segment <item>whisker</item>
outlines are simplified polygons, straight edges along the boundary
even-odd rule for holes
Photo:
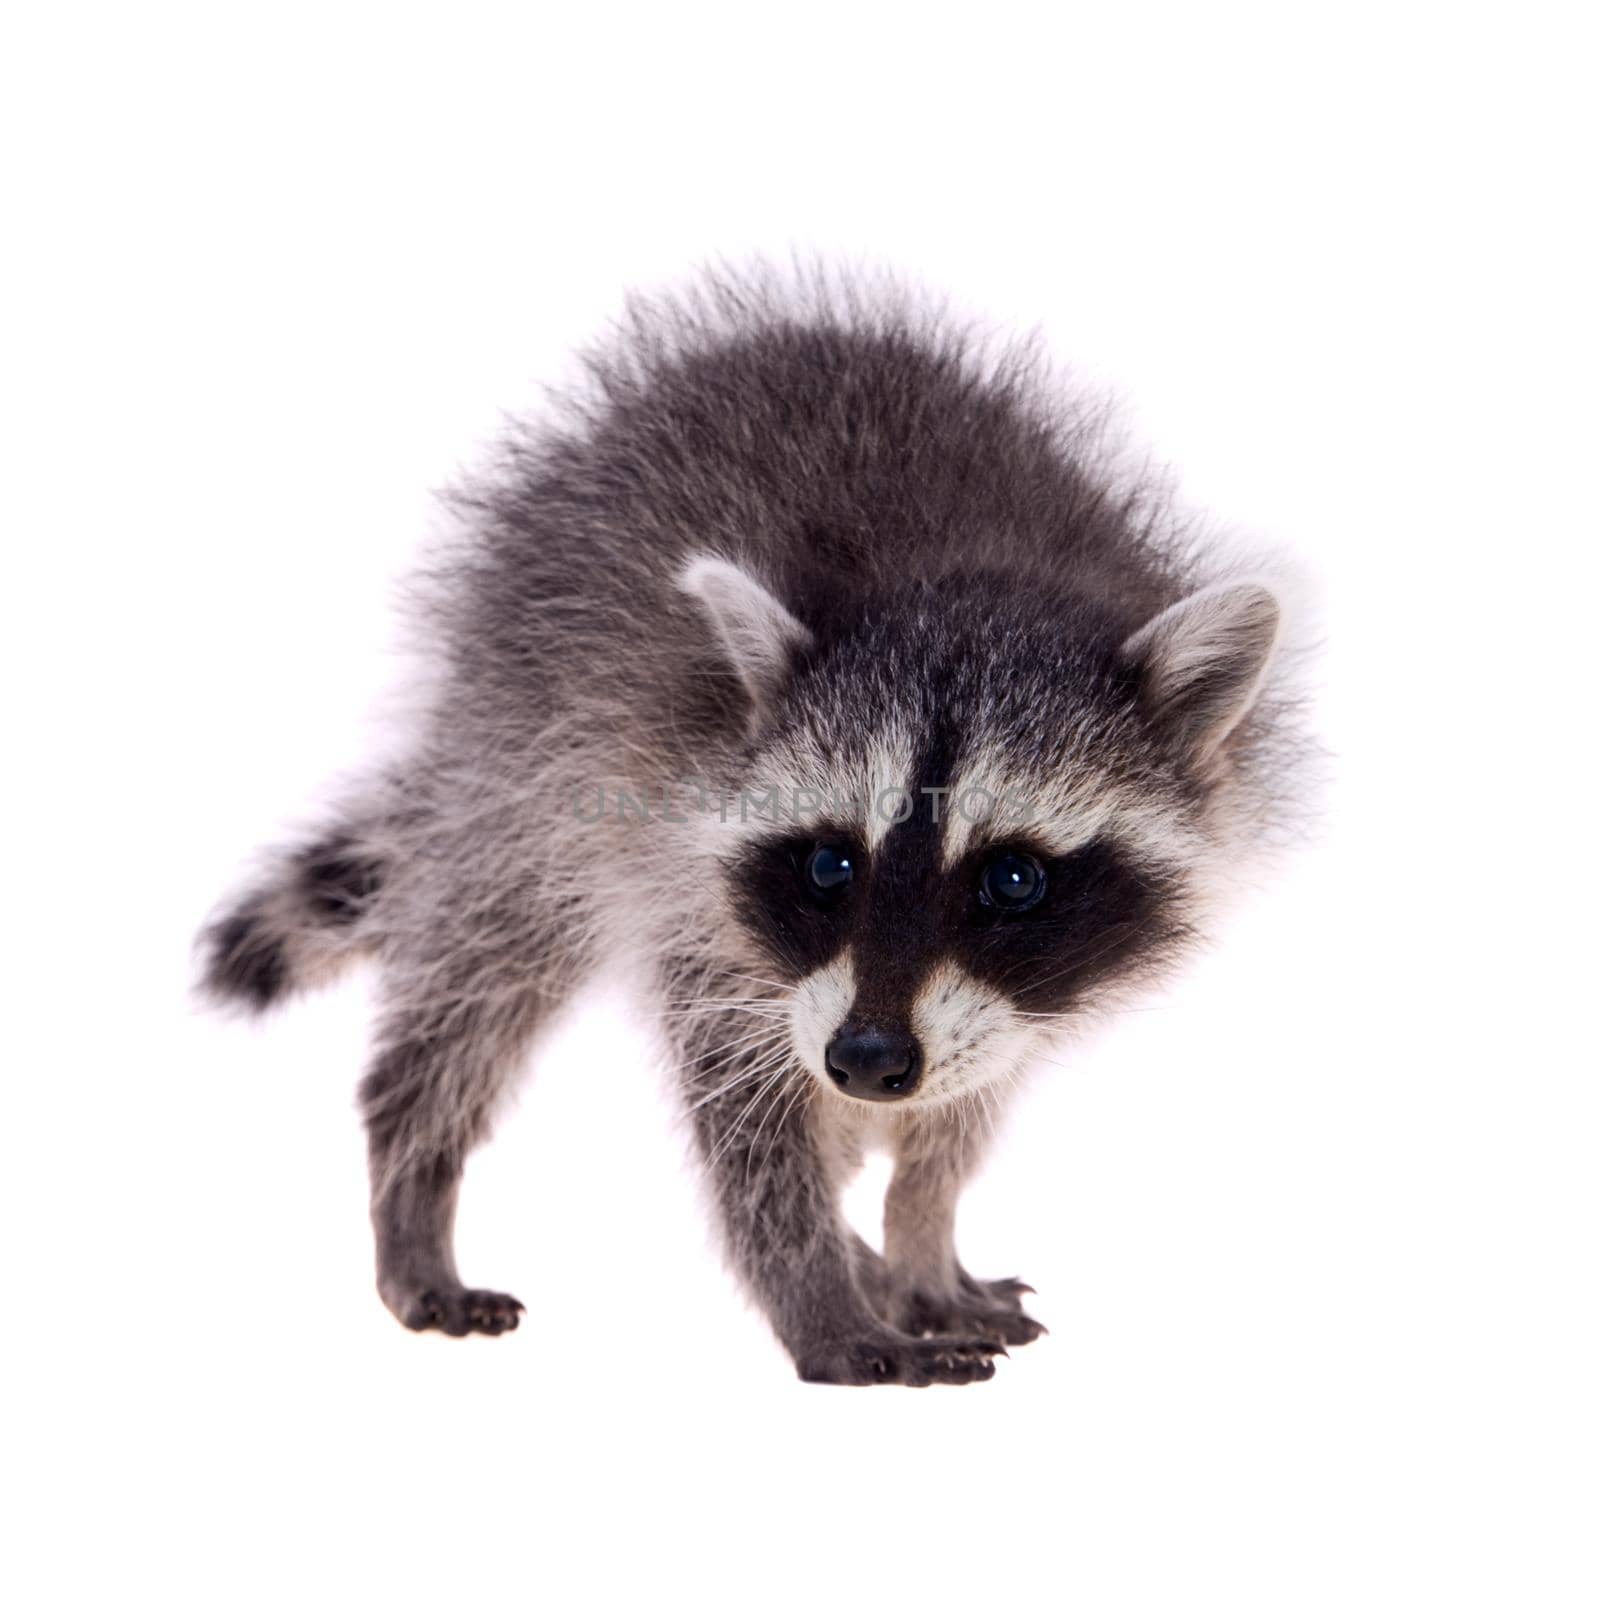
[[[757,983],[786,992],[793,992],[798,986],[793,984],[751,973],[728,969],[698,967],[696,972],[710,976],[731,978],[739,982]]]
[[[794,1081],[785,1084],[780,1092],[772,1097],[772,1101],[755,1130],[747,1153],[746,1170],[746,1180],[749,1181],[752,1175],[752,1164],[755,1153],[759,1147],[762,1132],[774,1112],[784,1103],[794,1088]]]
[[[790,1004],[785,997],[702,995],[677,1002],[649,1014],[657,1016],[665,1016],[721,1009],[744,1009],[768,1012],[776,1012]]]
[[[694,1072],[679,1074],[690,1083],[717,1073],[742,1072],[752,1065],[775,1059],[790,1049],[790,1043],[785,1029],[771,1035],[750,1040],[741,1049],[727,1052],[724,1060],[722,1050],[715,1049],[696,1059],[702,1060],[714,1056],[720,1058]]]
[[[810,1075],[802,1070],[795,1076],[787,1105],[774,1131],[768,1147],[768,1159],[776,1147],[777,1141],[787,1120],[797,1105],[806,1103],[814,1085]]]
[[[773,1091],[790,1068],[785,1062],[769,1075],[760,1085],[729,1130],[717,1141],[708,1159],[712,1165],[728,1150],[755,1109],[769,1093]]]
[[[773,1027],[742,1035],[736,1043],[721,1041],[694,1055],[682,1059],[681,1065],[686,1068],[715,1056],[725,1056],[736,1059],[740,1055],[747,1054],[755,1047],[769,1044],[788,1035],[788,1029],[786,1023]],[[685,1074],[690,1077],[702,1075],[699,1073]],[[714,1062],[712,1067],[703,1070],[717,1070]]]
[[[775,1060],[767,1059],[757,1064],[693,1102],[685,1108],[685,1114],[693,1113],[715,1100],[771,1070]]]

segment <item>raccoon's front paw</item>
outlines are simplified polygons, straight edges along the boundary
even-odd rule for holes
[[[994,1375],[994,1357],[1004,1354],[1004,1345],[988,1337],[910,1338],[886,1328],[822,1343],[796,1358],[796,1369],[803,1381],[857,1386],[896,1384],[917,1387],[986,1381]]]
[[[953,1292],[914,1289],[893,1298],[890,1320],[905,1332],[918,1335],[976,1335],[1002,1341],[1006,1346],[1030,1343],[1049,1330],[1022,1311],[1021,1296],[1034,1291],[1017,1278],[987,1281],[976,1280],[962,1272]]]
[[[456,1285],[423,1290],[410,1297],[398,1316],[406,1327],[419,1331],[435,1329],[453,1337],[477,1333],[493,1336],[516,1329],[525,1307],[511,1295]]]

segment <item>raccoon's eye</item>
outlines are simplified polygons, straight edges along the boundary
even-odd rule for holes
[[[806,882],[813,892],[823,899],[830,900],[839,896],[853,880],[854,868],[852,857],[847,850],[819,843],[813,848],[806,862],[805,873]]]
[[[1003,911],[1025,911],[1038,904],[1044,895],[1046,884],[1044,869],[1032,856],[1013,852],[1004,852],[991,857],[984,865],[979,878],[979,898],[986,906]]]

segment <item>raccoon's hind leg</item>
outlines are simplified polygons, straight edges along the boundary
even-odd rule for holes
[[[1048,1330],[1022,1311],[1021,1296],[1033,1291],[1017,1278],[982,1282],[966,1272],[957,1259],[953,1236],[958,1198],[980,1153],[981,1137],[975,1128],[936,1112],[907,1125],[885,1201],[884,1295],[886,1316],[896,1326],[913,1335],[986,1335],[1010,1345],[1029,1343]]]
[[[479,948],[432,963],[406,963],[387,974],[388,999],[380,1026],[380,1047],[360,1092],[368,1129],[378,1287],[383,1301],[403,1325],[460,1336],[474,1331],[494,1335],[516,1327],[523,1306],[512,1295],[464,1286],[455,1265],[453,1229],[457,1197],[466,1155],[487,1133],[493,1109],[529,1051],[536,1030],[557,999],[548,951],[527,939],[511,949],[500,943],[490,957]]]

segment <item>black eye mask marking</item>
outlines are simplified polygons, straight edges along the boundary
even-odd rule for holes
[[[1065,1010],[1096,981],[1161,942],[1172,931],[1165,907],[1173,886],[1134,868],[1115,844],[1097,839],[1068,854],[1056,856],[1040,853],[1021,842],[993,849],[964,869],[968,886],[954,954],[973,975],[994,985],[1025,1011]]]
[[[1065,855],[1053,855],[1029,839],[1002,841],[944,871],[937,858],[937,836],[891,828],[873,859],[848,835],[786,835],[754,842],[724,869],[731,903],[741,921],[788,980],[799,980],[853,947],[858,984],[855,1009],[874,1018],[904,1019],[922,980],[938,959],[950,959],[1030,1012],[1070,1011],[1098,981],[1156,950],[1181,930],[1175,908],[1176,885],[1150,869],[1134,866],[1119,845],[1099,839]]]
[[[739,919],[791,980],[802,977],[837,957],[848,939],[865,856],[855,841],[844,835],[812,836],[786,835],[754,842],[724,869],[729,896]]]

